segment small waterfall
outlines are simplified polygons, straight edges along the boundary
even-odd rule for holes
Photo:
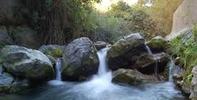
[[[156,64],[154,69],[155,75],[159,80],[160,78],[158,74],[158,58],[154,56],[154,55],[151,50],[149,46],[145,44],[146,49],[148,53],[148,54],[152,55],[154,60],[155,60],[155,64]]]
[[[62,80],[61,77],[61,68],[62,64],[61,63],[61,59],[59,58],[57,58],[55,67],[56,75],[55,81],[56,80],[62,81],[60,80]]]
[[[153,54],[151,50],[148,45],[145,45],[147,51],[150,55],[154,55]]]
[[[100,76],[103,76],[101,75],[106,74],[108,69],[107,70],[106,57],[108,48],[103,48],[105,49],[102,49],[99,51],[97,53],[99,60],[99,66],[98,73],[96,73]]]
[[[168,80],[169,82],[173,82],[173,68],[175,65],[173,59],[171,58],[169,63],[168,66],[169,67]]]
[[[48,82],[50,85],[61,85],[65,83],[62,81],[61,74],[61,69],[62,65],[61,58],[57,58],[55,66],[55,70],[56,74],[55,79]]]

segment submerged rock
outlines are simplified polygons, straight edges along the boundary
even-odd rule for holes
[[[1,51],[1,59],[2,63],[6,70],[7,71],[18,77],[26,78],[32,80],[47,80],[52,79],[54,75],[54,71],[51,63],[49,59],[41,52],[36,50],[28,49],[24,47],[13,45],[12,45],[4,47]]]
[[[164,38],[160,36],[157,36],[151,39],[151,40],[146,43],[150,48],[152,51],[153,52],[162,52],[166,50],[169,46],[168,45],[168,41],[164,39]]]
[[[63,68],[62,77],[66,80],[78,80],[83,77],[91,76],[91,75],[96,73],[98,68],[99,60],[98,62],[97,52],[95,47],[93,43],[90,39],[85,37],[81,37],[81,38],[76,39],[67,45],[64,50],[63,59],[64,64]]]
[[[108,64],[110,69],[115,70],[119,68],[124,68],[126,66],[130,66],[134,64],[137,59],[136,58],[143,53],[146,53],[147,52],[145,48],[145,44],[144,46],[145,41],[144,38],[138,33],[134,33],[136,34],[131,34],[118,41],[113,45],[111,47],[107,53]]]
[[[107,43],[103,41],[98,41],[94,43],[95,46],[97,50],[99,50],[106,47],[107,45]]]
[[[114,72],[113,73],[113,77],[112,81],[118,83],[130,84],[132,85],[145,82],[149,82],[156,81],[157,79],[156,77],[145,75],[141,73],[136,70],[126,69],[120,69]]]

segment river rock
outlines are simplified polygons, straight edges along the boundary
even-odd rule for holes
[[[138,33],[134,33],[136,34],[131,34],[118,41],[113,45],[111,47],[107,53],[108,64],[110,69],[115,70],[119,68],[124,68],[125,66],[129,66],[134,64],[137,59],[136,58],[143,53],[147,53],[147,50],[145,48],[145,41],[143,37]]]
[[[85,37],[82,37],[74,40],[65,47],[63,57],[64,66],[63,67],[62,77],[66,80],[78,80],[82,78],[83,77],[91,76],[91,75],[96,73],[98,68],[98,66],[99,60],[98,62],[97,52],[95,47],[93,43],[90,39]]]
[[[94,44],[97,50],[99,50],[106,47],[107,45],[107,43],[103,41],[96,41]]]
[[[164,72],[167,67],[168,62],[170,61],[169,57],[166,53],[162,52],[163,53],[152,54],[154,55],[146,54],[142,55],[139,57],[137,59],[136,63],[134,64],[135,68],[139,70],[141,72],[145,74],[153,74],[155,71],[156,65],[157,67],[157,72],[159,73]]]
[[[39,51],[43,52],[45,55],[49,55],[56,58],[58,57],[62,57],[63,53],[63,46],[57,45],[42,45],[39,49]]]
[[[197,66],[195,66],[192,70],[192,74],[193,76],[191,84],[192,84],[191,93],[191,94],[190,96],[191,100],[197,100]]]
[[[1,60],[6,70],[7,71],[18,77],[26,78],[30,80],[47,80],[52,79],[54,75],[54,71],[52,65],[50,61],[42,52],[35,50],[29,49],[24,47],[13,45],[12,45],[4,47],[1,51]]]
[[[126,69],[120,69],[114,72],[113,73],[113,77],[112,81],[117,83],[121,83],[133,85],[136,84],[146,82],[156,81],[157,79],[156,77],[145,75],[141,73],[136,70]]]
[[[168,45],[168,41],[164,39],[164,38],[160,36],[157,36],[153,38],[148,42],[146,43],[150,48],[153,53],[160,52],[162,52],[166,50],[166,48],[170,47]]]

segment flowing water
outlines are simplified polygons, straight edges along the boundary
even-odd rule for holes
[[[97,53],[100,61],[98,73],[92,77],[92,79],[86,82],[78,83],[64,82],[64,84],[58,85],[48,85],[44,86],[31,90],[27,91],[24,93],[16,95],[10,95],[0,96],[0,100],[187,100],[180,94],[182,93],[174,88],[175,87],[173,83],[169,81],[168,82],[150,83],[142,84],[135,86],[121,85],[115,84],[111,82],[112,78],[112,75],[110,71],[107,67],[106,60],[106,54],[107,50],[106,48],[101,50]]]
[[[64,83],[61,78],[61,66],[62,68],[61,58],[57,58],[55,66],[55,70],[56,74],[55,79],[48,82],[49,85],[60,85],[64,84]]]
[[[155,75],[159,81],[160,79],[160,78],[158,74],[158,58],[155,56],[154,55],[149,46],[145,44],[146,49],[150,56],[151,55],[152,55],[155,61],[155,65],[154,69]]]

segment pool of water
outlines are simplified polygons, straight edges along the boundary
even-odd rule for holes
[[[78,83],[64,83],[63,85],[53,86],[49,85],[26,91],[25,93],[18,94],[0,96],[0,100],[188,100],[182,96],[181,92],[177,90],[174,88],[174,84],[170,82],[154,83],[150,83],[144,84],[137,86],[129,86],[113,84],[114,83],[103,86],[101,83],[98,87],[99,83],[98,80],[94,81],[81,83],[77,84]]]

